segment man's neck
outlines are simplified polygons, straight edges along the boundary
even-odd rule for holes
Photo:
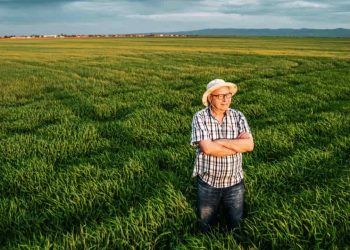
[[[209,107],[209,108],[212,115],[220,121],[225,115],[226,111],[219,110],[212,106]]]

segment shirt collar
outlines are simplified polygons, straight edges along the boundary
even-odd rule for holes
[[[218,120],[213,116],[212,112],[211,107],[209,104],[207,107],[207,111],[210,118],[211,117],[216,120]],[[227,109],[224,114],[223,119],[223,121],[228,114],[229,110],[229,109]]]
[[[212,114],[212,110],[210,105],[207,106],[207,111],[210,116],[214,117]],[[229,110],[229,107],[224,113],[224,117],[228,114]]]

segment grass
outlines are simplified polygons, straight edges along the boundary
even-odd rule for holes
[[[350,247],[350,175],[349,171],[350,133],[350,39],[302,38],[237,38],[167,38],[0,40],[0,248],[7,249],[113,249],[117,248],[138,249],[223,249],[242,248],[281,249],[290,248],[342,249]],[[202,108],[201,97],[207,83],[215,77],[238,83],[239,92],[233,99],[232,106],[245,114],[253,132],[256,146],[254,152],[245,155],[244,163],[246,192],[244,221],[241,230],[232,235],[216,231],[208,235],[199,234],[195,214],[196,188],[195,181],[191,177],[195,150],[189,145],[192,115]]]

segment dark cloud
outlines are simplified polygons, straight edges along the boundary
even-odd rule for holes
[[[313,1],[268,1],[258,2],[255,4],[238,6],[234,6],[227,4],[222,5],[218,10],[219,12],[226,13],[232,13],[250,15],[259,15],[266,14],[281,15],[281,14],[289,16],[299,15],[303,15],[305,14],[318,16],[323,13],[330,13],[346,9],[349,11],[350,9],[350,2],[342,1],[335,3],[331,1],[327,1],[323,0],[324,1],[311,2]]]
[[[302,27],[323,28],[334,28],[339,27],[350,28],[350,2],[346,0],[331,1],[325,0],[245,0],[117,0],[0,0],[0,34],[6,33],[10,30],[22,33],[27,29],[42,30],[50,30],[61,26],[68,30],[85,30],[91,29],[91,33],[100,32],[99,26],[116,33],[125,31],[134,32],[147,32],[185,30],[207,28],[231,28],[259,27],[274,28],[281,27],[298,28]]]
[[[0,0],[0,9],[1,7],[8,8],[22,9],[29,8],[34,8],[38,6],[59,6],[66,3],[73,2],[76,0],[52,0],[54,1],[46,0]]]

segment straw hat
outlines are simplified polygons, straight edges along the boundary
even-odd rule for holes
[[[233,96],[237,91],[237,86],[234,84],[230,82],[225,82],[224,80],[220,79],[216,79],[211,81],[207,84],[207,89],[203,95],[202,98],[202,104],[203,102],[204,106],[208,106],[208,96],[213,92],[218,89],[222,87],[229,87],[230,91],[232,94]]]

